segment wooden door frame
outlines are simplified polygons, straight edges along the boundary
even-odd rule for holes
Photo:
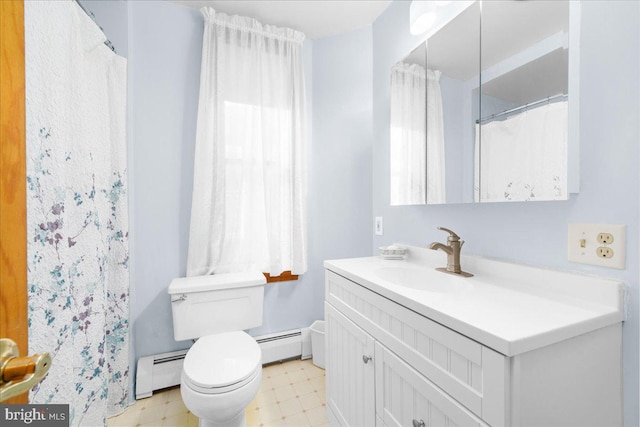
[[[0,337],[9,338],[17,343],[21,356],[26,356],[28,352],[27,284],[27,239],[26,216],[26,137],[25,86],[24,0],[0,0]],[[28,403],[27,393],[2,403]]]

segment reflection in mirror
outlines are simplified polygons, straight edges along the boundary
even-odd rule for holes
[[[528,1],[488,1],[483,3],[482,24],[481,119],[477,121],[474,190],[476,202],[562,200],[568,199],[567,179],[568,165],[568,93],[569,1],[553,1],[532,0]]]
[[[450,21],[427,39],[427,163],[427,204],[473,202],[473,162],[475,146],[475,122],[479,117],[479,100],[478,87],[480,83],[479,75],[480,55],[480,2],[467,2]]]
[[[426,183],[427,168],[426,161],[427,157],[426,148],[426,92],[425,47],[422,43],[405,58],[391,68],[390,113],[390,198],[391,205],[423,204],[427,201]]]

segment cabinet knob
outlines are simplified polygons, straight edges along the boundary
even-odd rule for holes
[[[425,427],[425,422],[422,420],[418,420],[414,419],[412,420],[413,426],[414,427]]]
[[[364,363],[367,364],[371,359],[372,361],[372,357],[371,356],[363,355],[362,358]]]

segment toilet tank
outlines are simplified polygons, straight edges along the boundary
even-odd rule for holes
[[[238,331],[260,326],[263,320],[263,305],[265,278],[262,273],[233,273],[202,276],[198,276],[174,279],[169,286],[168,291],[170,295],[173,319],[174,339],[179,340],[186,340],[223,332]]]

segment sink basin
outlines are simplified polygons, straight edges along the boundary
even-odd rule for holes
[[[396,285],[419,290],[438,293],[447,293],[456,292],[470,287],[462,283],[463,279],[458,278],[447,275],[428,268],[422,268],[407,266],[402,266],[382,267],[375,270],[375,274],[381,279]]]

